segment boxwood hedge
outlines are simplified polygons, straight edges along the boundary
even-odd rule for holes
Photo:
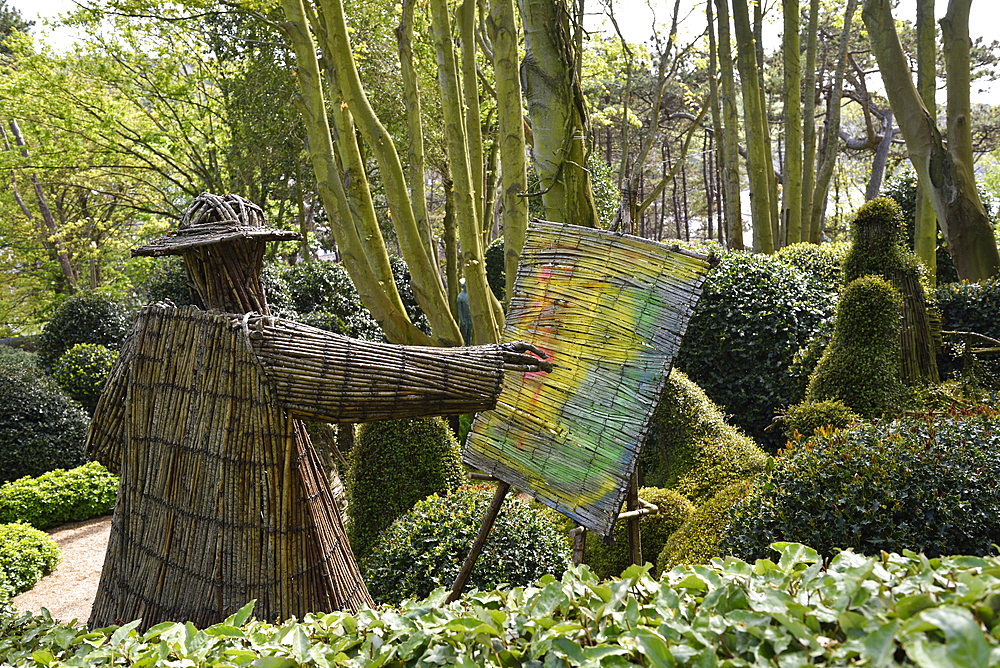
[[[0,524],[21,521],[41,530],[72,522],[82,521],[108,514],[114,509],[119,479],[96,462],[91,462],[71,470],[57,469],[34,478],[26,477],[0,485]]]

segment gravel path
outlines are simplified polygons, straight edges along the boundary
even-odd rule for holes
[[[104,517],[62,526],[48,532],[61,549],[62,560],[53,572],[36,583],[33,589],[14,598],[14,604],[19,612],[30,611],[38,613],[42,607],[48,609],[53,618],[65,622],[78,621],[83,624],[88,620],[100,577],[110,532],[111,515]]]

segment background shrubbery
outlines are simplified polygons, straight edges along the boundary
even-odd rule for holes
[[[417,503],[410,511],[398,518],[388,530],[382,533],[369,557],[360,563],[372,597],[378,602],[397,603],[407,598],[423,598],[436,588],[452,584],[478,532],[483,516],[493,497],[494,488],[486,486],[461,487],[446,496],[433,495]],[[547,573],[559,577],[571,563],[569,550],[563,537],[544,514],[519,497],[509,495],[500,510],[485,547],[469,579],[468,587],[489,590],[504,582],[514,586],[527,586]]]
[[[132,311],[114,298],[93,292],[81,292],[69,298],[58,307],[38,338],[39,363],[46,369],[51,369],[64,353],[78,343],[99,344],[113,350],[120,350],[132,326]]]
[[[379,534],[419,501],[434,493],[442,493],[460,486],[465,479],[458,443],[445,421],[437,417],[386,421],[363,424],[359,427],[355,445],[350,452],[350,468],[346,483],[349,515],[348,536],[356,556],[361,560],[369,553]]]
[[[52,571],[61,559],[56,543],[46,534],[24,523],[0,524],[0,603],[31,589],[38,580]]]
[[[734,511],[732,529],[724,548],[744,558],[766,557],[769,542],[786,540],[808,543],[827,556],[847,547],[866,554],[908,549],[934,556],[949,554],[985,555],[993,551],[992,545],[1000,540],[1000,439],[1000,417],[986,410],[978,414],[909,416],[895,421],[860,425],[807,440],[779,456],[769,477]]]
[[[54,366],[52,373],[59,386],[76,400],[92,415],[112,367],[117,359],[119,352],[98,344],[83,344],[75,344],[61,356]]]
[[[96,462],[91,462],[71,470],[56,469],[36,478],[26,477],[0,485],[0,524],[21,521],[41,530],[71,522],[82,521],[110,513],[114,507],[119,479]]]

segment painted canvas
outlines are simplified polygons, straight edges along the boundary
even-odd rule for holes
[[[577,521],[581,525],[604,536],[609,535],[620,510],[658,399],[698,298],[709,265],[708,258],[644,239],[586,228],[537,221],[530,224],[503,336],[503,341],[526,341],[544,350],[556,366],[551,373],[533,373],[507,377],[496,410],[481,413],[475,421],[463,455],[465,462],[502,480]]]

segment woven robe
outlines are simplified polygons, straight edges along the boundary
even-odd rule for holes
[[[250,315],[241,316],[156,304],[143,308],[98,404],[86,446],[89,455],[120,475],[120,484],[102,576],[90,620],[91,629],[142,618],[144,629],[162,621],[191,621],[201,627],[222,621],[253,599],[257,619],[279,620],[316,611],[353,610],[371,602],[328,489],[328,482],[298,416],[314,420],[353,422],[483,410],[495,406],[503,376],[503,356],[498,346],[447,349],[396,346],[354,340],[281,319]]]

